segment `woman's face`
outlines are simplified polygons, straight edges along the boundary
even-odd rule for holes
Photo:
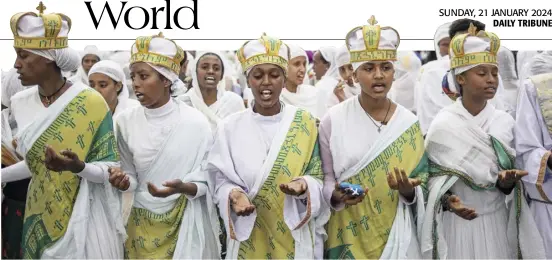
[[[85,72],[88,74],[89,71],[92,66],[96,63],[100,61],[99,57],[95,55],[91,54],[88,54],[83,57],[82,62],[81,64]]]
[[[320,51],[317,51],[313,56],[313,70],[315,73],[316,79],[319,80],[324,76],[326,72],[329,68],[330,64],[328,63],[323,59]]]
[[[447,37],[439,41],[438,45],[439,47],[439,51],[441,56],[445,56],[449,54],[449,50],[451,38]]]
[[[255,104],[259,105],[264,108],[270,108],[276,105],[279,105],[279,98],[285,82],[285,75],[283,69],[273,64],[262,64],[254,67],[247,76],[248,83],[250,87],[255,100]]]
[[[392,63],[388,61],[375,61],[373,62],[368,62],[361,65],[353,74],[355,81],[361,85],[362,92],[371,97],[375,99],[379,99],[386,98],[389,91],[391,87],[394,77],[394,68]]]
[[[197,72],[197,76],[198,82],[200,88],[211,89],[216,89],[218,84],[222,78],[223,74],[222,66],[222,62],[216,55],[212,54],[207,54],[202,56],[199,61],[196,68]]]
[[[100,73],[94,73],[89,76],[89,84],[91,88],[93,88],[101,94],[110,106],[115,105],[117,100],[118,94],[122,89],[122,85],[120,82],[116,82],[108,76],[104,74]]]
[[[461,74],[456,76],[458,84],[462,86],[462,96],[466,98],[482,99],[486,100],[490,100],[495,96],[498,86],[499,79],[498,78],[498,67],[493,65],[487,64],[481,64]]]
[[[348,86],[354,86],[353,73],[353,67],[351,64],[347,64],[345,65],[340,67],[339,70],[340,75],[343,80],[345,80]]]
[[[47,67],[49,63],[53,63],[54,61],[49,60],[41,56],[19,48],[15,48],[16,54],[16,60],[14,64],[14,68],[16,68],[20,79],[23,86],[28,86],[37,85],[43,80],[41,80],[47,72]]]
[[[158,108],[165,104],[170,98],[170,92],[171,82],[160,74],[149,65],[143,62],[140,62],[130,65],[130,73],[136,96],[141,105],[147,108]]]
[[[307,63],[306,57],[302,56],[298,56],[290,60],[288,64],[288,80],[294,84],[298,86],[302,84],[303,83],[306,71],[306,67]]]

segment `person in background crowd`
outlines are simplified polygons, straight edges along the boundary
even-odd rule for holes
[[[334,87],[333,93],[328,96],[328,100],[326,102],[328,109],[348,99],[357,95],[361,93],[361,88],[359,84],[354,82],[353,75],[353,67],[350,61],[350,55],[347,46],[343,45],[337,49],[336,60],[336,65],[339,71],[340,79],[339,83]]]
[[[513,53],[508,49],[504,47],[501,47],[497,55],[497,62],[498,60],[500,78],[504,87],[503,100],[503,104],[505,108],[505,111],[509,113],[515,120],[516,117],[516,108],[517,102],[519,81],[518,76],[516,69],[515,59]]]
[[[530,69],[530,76],[520,86],[517,107],[518,116],[516,117],[515,136],[517,159],[523,169],[527,171],[528,175],[522,178],[527,195],[525,196],[529,201],[529,205],[532,211],[534,219],[544,241],[547,259],[552,259],[552,184],[550,180],[552,165],[552,102],[552,95],[550,91],[552,87],[552,50],[533,57],[527,64]]]
[[[22,259],[21,246],[23,230],[23,223],[25,211],[25,204],[30,178],[25,179],[9,183],[2,187],[2,259]],[[1,102],[2,106],[1,116],[2,128],[1,132],[2,150],[2,168],[8,167],[21,161],[21,156],[16,153],[12,142],[14,137],[17,132],[17,124],[11,110],[11,97],[17,93],[25,89],[18,77],[17,69],[13,68],[6,73],[2,74]]]
[[[333,91],[339,82],[339,73],[335,58],[336,56],[336,48],[332,47],[321,47],[313,56],[313,70],[315,73],[317,81],[315,87],[317,90],[317,104],[318,108],[317,115],[320,119],[326,114],[327,108],[326,102],[328,101],[328,97]]]
[[[96,63],[101,60],[101,55],[99,50],[95,45],[90,45],[85,47],[82,57],[81,61],[81,65],[78,69],[76,74],[70,78],[68,80],[74,83],[78,81],[86,85],[90,84],[89,83],[88,76],[90,68]]]
[[[307,59],[306,52],[301,47],[294,45],[287,45],[290,49],[290,60],[288,64],[286,83],[285,88],[283,89],[280,97],[283,102],[308,111],[314,116],[318,118],[317,115],[318,110],[317,103],[317,89],[310,85],[303,84],[306,77]]]
[[[226,91],[222,81],[228,72],[227,68],[223,62],[221,53],[215,52],[201,52],[191,65],[192,69],[192,88],[185,94],[179,97],[180,100],[202,112],[206,116],[211,126],[211,128],[214,132],[219,122],[226,117],[234,113],[244,110],[246,110],[241,97],[231,91]]]
[[[395,71],[393,86],[389,93],[389,98],[414,113],[416,113],[416,90],[415,88],[416,78],[422,65],[420,60],[413,51],[403,51],[398,53],[397,60],[394,65]]]

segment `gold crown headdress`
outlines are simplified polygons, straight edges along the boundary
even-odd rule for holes
[[[165,38],[161,31],[158,35],[150,36],[146,36],[138,37],[135,42],[136,51],[131,47],[131,55],[130,64],[140,62],[144,62],[152,64],[161,66],[169,69],[177,74],[181,73],[180,72],[180,63],[184,60],[185,54],[182,48],[172,40]],[[164,39],[175,45],[176,51],[175,55],[172,57],[165,55],[157,53],[153,50],[150,49],[150,44],[153,38],[159,38]]]
[[[71,28],[71,19],[66,15],[58,13],[43,14],[46,7],[41,1],[36,9],[40,12],[38,14],[33,12],[19,12],[11,17],[10,22],[11,29],[14,36],[14,48],[39,49],[59,49],[68,47],[68,36],[58,36],[63,26],[63,21],[66,21],[68,25],[68,32]],[[28,15],[43,18],[44,36],[39,36],[35,37],[31,36],[20,36],[18,30],[18,26],[22,17],[27,16]]]
[[[497,64],[497,56],[500,46],[500,39],[496,34],[482,30],[477,33],[477,27],[471,23],[467,33],[454,36],[450,43],[451,57],[451,69],[472,65],[480,64],[484,63]],[[484,39],[487,38],[490,42],[490,46],[488,51],[484,51],[469,53],[465,53],[465,47],[464,45],[468,37],[476,37]]]
[[[237,57],[241,64],[243,72],[245,72],[251,68],[257,65],[262,64],[273,64],[278,66],[284,69],[284,71],[287,71],[288,63],[290,55],[290,51],[288,46],[280,40],[275,38],[269,37],[264,33],[257,41],[264,45],[265,49],[265,53],[256,54],[246,58],[245,47],[252,41],[248,41],[244,43],[237,53]],[[282,46],[285,46],[287,50],[287,57],[283,57],[279,54]]]
[[[397,60],[397,48],[400,42],[400,37],[398,32],[393,28],[388,26],[382,27],[380,26],[373,15],[368,21],[368,25],[360,26],[353,28],[346,36],[346,45],[350,53],[350,57],[351,63],[360,62]],[[396,37],[396,43],[393,42],[389,43],[394,45],[394,48],[390,49],[381,49],[379,48],[382,37],[381,32],[384,30],[390,30]],[[352,45],[351,40],[360,29],[362,33],[365,49],[361,50],[351,50]],[[392,39],[382,39],[384,40],[393,41]]]

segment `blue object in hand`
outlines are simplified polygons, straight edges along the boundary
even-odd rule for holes
[[[363,195],[365,191],[364,190],[360,185],[348,183],[349,182],[343,182],[339,184],[340,189],[353,196],[359,196]]]

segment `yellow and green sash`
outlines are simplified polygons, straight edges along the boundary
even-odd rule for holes
[[[294,240],[289,229],[284,221],[283,208],[285,195],[279,190],[279,184],[287,183],[300,176],[309,175],[322,181],[323,177],[318,142],[318,130],[316,126],[316,119],[306,111],[298,108],[279,153],[269,174],[260,191],[252,202],[256,206],[257,216],[253,230],[248,240],[241,243],[238,254],[238,259],[293,259],[295,252]],[[307,208],[310,204],[310,198],[307,198]]]
[[[345,181],[354,184],[358,184],[364,187],[368,187],[368,191],[362,203],[349,207],[337,212],[333,211],[327,226],[328,237],[325,258],[330,259],[376,259],[380,257],[386,245],[397,211],[399,200],[398,191],[391,189],[387,182],[387,173],[393,172],[394,167],[403,168],[413,178],[422,178],[424,196],[427,192],[425,185],[427,181],[427,157],[424,152],[424,140],[420,129],[419,122],[416,122],[357,174]]]
[[[32,174],[32,179],[27,197],[23,231],[22,249],[24,258],[39,259],[44,251],[65,235],[80,185],[80,177],[71,172],[53,172],[46,169],[44,162],[45,146],[50,144],[55,151],[70,149],[86,162],[110,161],[114,162],[118,160],[118,156],[113,128],[112,115],[102,96],[92,89],[87,88],[74,97],[53,122],[34,143],[26,156],[26,162]]]
[[[127,228],[128,238],[125,243],[125,259],[172,259],[177,243],[179,232],[187,202],[186,196],[181,195],[172,209],[164,214],[156,214],[146,209],[133,207],[128,221]]]

